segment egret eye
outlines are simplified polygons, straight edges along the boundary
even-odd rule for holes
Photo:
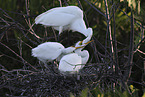
[[[79,45],[82,45],[82,43],[79,43]]]
[[[79,45],[82,45],[82,42],[84,41],[80,41]]]

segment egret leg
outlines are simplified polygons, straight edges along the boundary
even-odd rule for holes
[[[63,26],[59,26],[59,30],[58,39],[59,42],[59,37],[62,32]]]
[[[39,61],[40,66],[41,66],[43,72],[44,70],[44,69],[42,65],[41,64],[44,62]]]
[[[80,75],[78,73],[77,78],[77,80],[80,80]]]
[[[50,72],[50,70],[47,64],[47,61],[40,58],[39,59],[40,61],[44,63],[45,68],[47,68]]]
[[[46,62],[43,62],[45,67],[48,69],[50,68],[48,67]]]
[[[59,26],[59,36],[61,34],[63,27],[64,26]]]
[[[77,70],[76,76],[77,74],[77,80],[80,80],[80,75],[78,71]]]

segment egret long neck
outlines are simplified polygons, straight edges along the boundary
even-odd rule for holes
[[[74,31],[78,31],[79,32],[85,36],[87,37],[86,28],[86,26],[84,20],[79,18],[80,19],[75,20],[71,25],[71,29]]]
[[[84,48],[79,48],[75,50],[75,54],[76,53],[79,55],[81,55],[81,50]]]

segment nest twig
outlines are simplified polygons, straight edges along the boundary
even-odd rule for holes
[[[98,85],[100,83],[105,82],[106,78],[109,78],[113,73],[107,68],[106,68],[105,64],[89,64],[89,65],[84,67],[79,73],[80,77],[80,80],[77,79],[77,75],[76,74],[67,76],[60,73],[59,72],[57,68],[55,68],[57,70],[53,70],[50,72],[48,72],[47,69],[42,69],[44,70],[39,69],[39,71],[29,70],[17,69],[10,71],[3,69],[0,70],[2,72],[1,83],[1,88],[5,88],[10,90],[8,91],[11,91],[11,93],[7,93],[7,95],[12,96],[16,95],[21,96],[62,96],[68,95],[71,93],[78,95],[82,90],[83,89],[87,87],[91,87],[89,88],[92,89]],[[109,79],[113,79],[113,76],[112,78]],[[50,68],[53,69],[55,69],[54,68]]]

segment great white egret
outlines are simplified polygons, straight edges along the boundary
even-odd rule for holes
[[[82,50],[85,46],[91,42],[93,41],[90,41],[91,38],[93,34],[93,32],[92,28],[88,28],[89,33],[88,31],[88,37],[82,41],[78,41],[75,45],[76,48],[78,48],[73,51],[78,54],[80,57],[81,55],[82,61],[83,66],[82,64],[83,67],[87,62],[89,58],[89,52],[87,50],[83,50],[82,52]]]
[[[89,52],[87,50],[83,50],[82,52],[82,50],[86,45],[92,41],[89,41],[88,43],[84,44],[82,44],[78,43],[82,41],[80,41],[76,43],[75,47],[78,47],[78,49],[75,49],[74,52],[80,56],[81,56],[82,60],[82,65],[85,65],[87,62],[89,58]]]
[[[90,43],[90,40],[93,34],[93,32],[92,28],[88,28],[87,31],[88,34],[87,35],[89,36],[82,41],[78,41],[75,45],[76,48],[80,48],[75,50],[77,51],[75,52],[79,52],[77,53],[81,52],[82,49],[89,43]],[[82,53],[82,57],[87,56],[87,54],[88,52],[84,50]],[[60,60],[65,54],[62,53],[58,58],[58,61],[60,61]],[[85,62],[82,63],[85,64]],[[84,58],[83,60],[85,60]],[[84,54],[84,55],[83,56],[83,54]]]
[[[32,56],[36,57],[45,64],[45,67],[47,67],[47,66],[46,62],[48,61],[52,61],[61,55],[62,53],[65,54],[72,52],[76,49],[75,47],[71,47],[65,48],[61,43],[55,42],[47,42],[43,43],[32,49]]]
[[[61,72],[62,73],[71,73],[72,74],[79,71],[80,67],[81,69],[82,60],[81,56],[77,56],[79,55],[75,53],[72,53],[68,54],[62,57],[59,63],[59,68],[58,68]]]
[[[78,48],[73,51],[75,52],[70,54],[64,55],[63,56],[60,60],[58,69],[64,74],[71,73],[71,74],[76,73],[81,69],[82,69],[87,62],[89,58],[89,52],[86,50],[81,51],[85,46],[91,42],[92,41],[87,41],[89,42],[83,44],[82,45],[83,41],[80,41],[78,42],[77,42],[75,46],[76,48]]]
[[[86,36],[87,37],[88,35],[85,23],[83,19],[83,12],[79,7],[75,6],[68,6],[64,7],[59,7],[53,8],[39,15],[35,18],[35,24],[41,24],[47,26],[51,26],[55,29],[59,31],[59,33],[60,35],[62,31],[67,30],[77,31]]]

